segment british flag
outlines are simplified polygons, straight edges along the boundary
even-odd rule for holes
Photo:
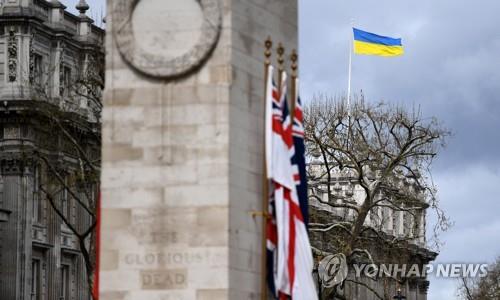
[[[308,208],[307,185],[306,165],[305,158],[305,150],[303,116],[302,104],[298,93],[299,81],[297,77],[295,80],[295,91],[293,123],[293,127],[292,131],[294,147],[294,154],[292,157],[292,164],[294,167],[294,177],[301,210],[304,222],[308,227],[309,215]]]
[[[296,117],[294,112],[293,121],[289,113],[286,95],[287,87],[287,78],[286,73],[282,73],[281,89],[279,91],[273,82],[273,69],[270,65],[268,72],[266,98],[266,160],[267,172],[271,185],[269,207],[270,217],[267,225],[268,265],[268,282],[276,297],[283,299],[312,300],[317,299],[316,291],[312,276],[313,260],[306,226],[297,187],[301,185],[300,165],[291,163],[298,162],[293,133],[300,130],[294,126]]]
[[[278,241],[276,220],[276,216],[274,196],[274,188],[273,181],[269,179],[268,211],[269,217],[267,218],[266,231],[266,236],[267,250],[266,257],[267,271],[266,275],[269,289],[275,294],[277,294],[275,283],[275,277],[277,270],[277,245]],[[268,74],[271,74],[268,77],[266,96],[266,144],[277,142],[279,142],[274,136],[273,132],[277,132],[282,128],[281,121],[281,106],[279,102],[279,92],[273,79],[272,80],[273,67],[269,65]],[[272,178],[272,149],[269,145],[266,149],[266,162],[268,179]],[[268,126],[274,129],[272,130],[267,130]]]

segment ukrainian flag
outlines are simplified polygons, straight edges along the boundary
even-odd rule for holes
[[[401,42],[401,38],[393,38],[379,35],[353,28],[354,36],[354,53],[359,54],[369,55],[388,56],[398,56],[403,54],[404,50]]]

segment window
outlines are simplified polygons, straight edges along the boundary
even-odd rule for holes
[[[390,208],[386,207],[386,225],[387,233],[391,235],[394,235],[394,211]]]
[[[62,202],[61,210],[62,214],[70,221],[71,213],[71,209],[69,195],[68,190],[64,187],[68,185],[68,180],[67,176],[64,180],[65,182],[65,186],[61,187],[63,188],[61,192],[61,204]]]
[[[403,211],[399,211],[395,210],[393,212],[393,223],[394,233],[393,231],[394,236],[399,237],[403,235],[404,235],[404,224],[403,220],[404,216]]]
[[[40,264],[40,260],[36,259],[32,259],[32,271],[31,292],[31,300],[40,300],[41,298],[41,279]]]
[[[407,211],[401,213],[403,213],[403,233],[404,237],[409,238],[411,237],[413,230],[413,217],[410,212],[405,212]]]
[[[421,220],[422,212],[423,211],[419,210],[415,212],[415,214],[413,226],[413,237],[417,238],[420,237],[420,230],[421,224],[420,226]]]
[[[35,166],[33,176],[33,202],[32,213],[33,211],[32,217],[33,223],[38,223],[42,221],[42,210],[43,212],[41,197],[39,189],[40,183],[40,166]]]
[[[393,210],[391,216],[392,214],[392,223],[393,235],[396,236],[397,236],[398,232],[397,223],[397,217],[398,213],[397,212]]]
[[[65,300],[69,299],[69,287],[70,279],[69,277],[70,273],[70,269],[69,265],[62,264],[61,267],[61,281],[60,300]]]
[[[0,173],[0,202],[3,202],[3,198],[4,186],[4,181],[2,176]]]
[[[33,60],[33,72],[34,72],[33,76],[34,84],[37,86],[41,86],[43,81],[43,58],[41,55],[35,54],[34,53]]]
[[[62,193],[62,206],[61,211],[62,209],[62,213],[66,218],[67,216],[68,205],[67,196],[67,192],[65,188]]]
[[[389,221],[387,215],[387,209],[386,207],[382,207],[380,208],[381,214],[381,224],[383,229],[385,230],[389,230]]]
[[[64,96],[68,96],[69,94],[69,89],[71,85],[71,68],[67,66],[63,66],[62,78],[62,82],[63,90],[61,95]]]
[[[380,222],[379,209],[379,207],[375,206],[370,211],[370,220],[371,226],[376,227],[377,227]]]

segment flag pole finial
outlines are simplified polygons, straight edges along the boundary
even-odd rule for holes
[[[285,49],[281,43],[279,43],[278,46],[277,51],[278,55],[278,59],[277,59],[280,72],[284,70],[284,57]]]
[[[292,96],[292,100],[290,105],[292,114],[295,118],[295,108],[297,104],[296,101],[297,101],[298,93],[298,85],[297,81],[298,75],[297,71],[298,67],[298,62],[297,64],[298,59],[298,55],[296,49],[293,49],[290,56],[291,63],[292,77],[292,92],[291,90]]]
[[[296,50],[294,48],[291,53],[290,58],[292,62],[291,67],[292,71],[292,75],[293,77],[297,77],[297,73],[298,65],[297,63],[298,59],[298,55]]]
[[[269,35],[265,42],[265,53],[264,51],[265,59],[265,63],[266,65],[270,65],[271,63],[270,58],[272,54],[271,47],[272,49],[272,44],[273,44],[270,36]]]

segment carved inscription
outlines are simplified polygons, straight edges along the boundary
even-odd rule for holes
[[[141,283],[142,289],[147,290],[177,289],[182,289],[186,288],[187,284],[187,269],[175,269],[173,270],[145,270],[141,271]]]
[[[173,244],[178,242],[178,233],[171,231],[160,231],[162,230],[154,231],[148,231],[148,229],[139,227],[133,227],[132,230],[133,235],[136,237],[139,244]]]
[[[213,267],[223,265],[226,261],[226,250],[218,248],[214,248],[212,249],[193,249],[189,250],[171,249],[160,251],[130,252],[126,252],[122,254],[120,264],[131,269],[138,269],[145,268],[150,269],[155,268],[159,268],[167,266],[170,268],[189,267],[196,267],[200,266],[209,267]]]
[[[153,45],[142,45],[135,36],[133,20],[134,11],[141,0],[117,0],[114,9],[113,20],[114,36],[120,53],[126,62],[142,73],[156,77],[168,78],[183,75],[191,71],[203,63],[215,46],[220,34],[222,20],[219,0],[182,0],[186,1],[195,1],[200,7],[203,14],[201,26],[198,30],[196,43],[187,47],[179,47],[180,42],[175,40],[175,36],[189,29],[189,22],[185,22],[182,14],[186,14],[186,11],[178,7],[182,2],[166,0],[163,6],[171,5],[172,12],[163,14],[173,23],[164,30],[171,30],[171,34],[152,35]],[[185,43],[190,39],[184,39]],[[180,23],[175,23],[176,19]]]
[[[194,215],[189,210],[183,209],[167,209],[159,207],[160,208],[148,209],[135,209],[132,216],[132,225],[129,230],[131,234],[135,237],[139,245],[152,245],[171,246],[177,244],[183,244],[187,243],[187,235],[178,224],[183,224],[186,226],[190,226],[190,220],[194,218]]]

